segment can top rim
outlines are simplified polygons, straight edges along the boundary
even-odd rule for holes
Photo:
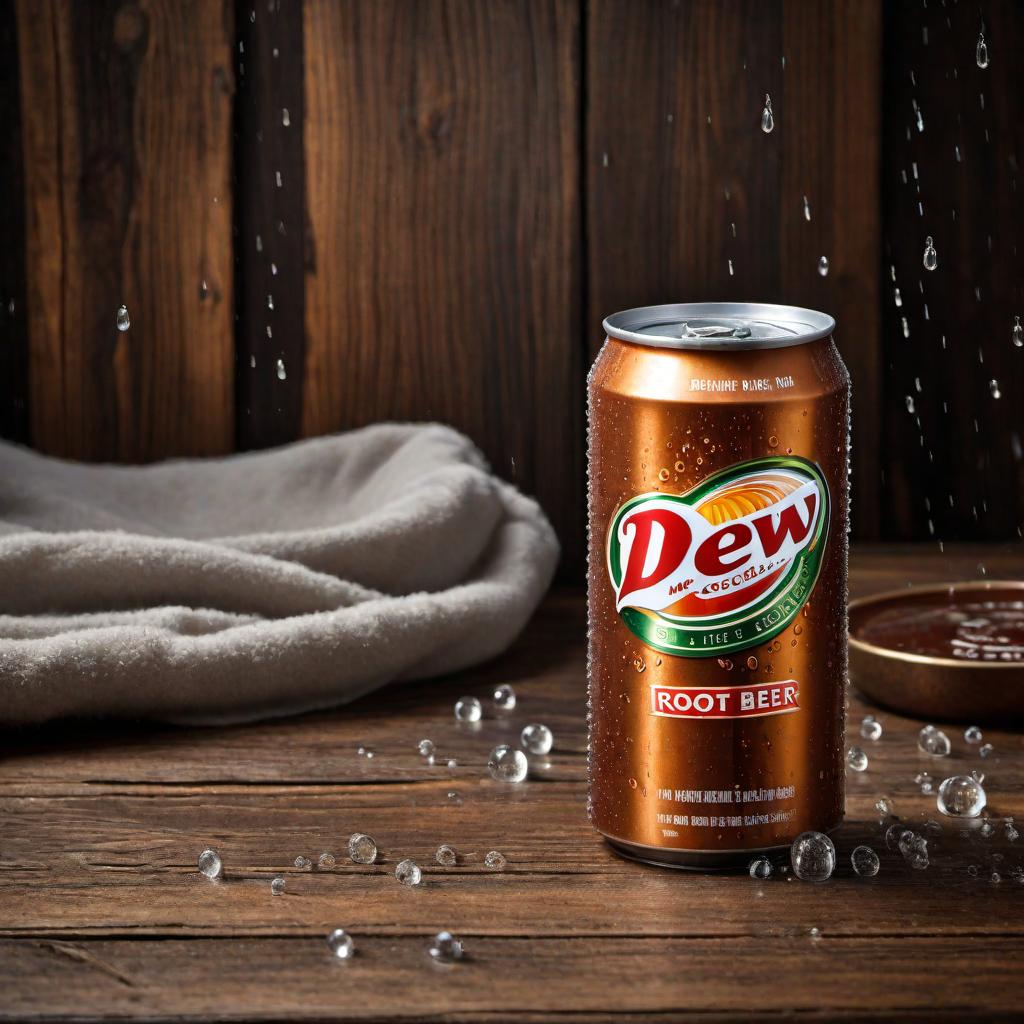
[[[710,351],[735,351],[789,347],[831,336],[835,326],[834,318],[824,313],[799,307],[765,303],[716,302],[712,303],[679,303],[632,308],[612,314],[602,322],[609,337],[654,347]]]

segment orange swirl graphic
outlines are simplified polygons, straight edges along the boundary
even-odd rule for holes
[[[770,507],[801,486],[802,482],[784,474],[767,473],[756,476],[742,478],[711,494],[695,507],[696,511],[715,526]]]

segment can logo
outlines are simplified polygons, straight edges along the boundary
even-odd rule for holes
[[[616,596],[616,609],[629,629],[647,645],[663,653],[687,657],[709,657],[737,651],[772,639],[792,622],[809,596],[820,571],[829,519],[829,490],[818,466],[799,457],[767,457],[735,464],[708,477],[685,494],[645,493],[626,501],[613,516],[607,539],[607,568]]]

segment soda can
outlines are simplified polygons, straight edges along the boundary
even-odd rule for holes
[[[742,303],[656,305],[617,313],[603,321],[608,336],[588,377],[588,639],[590,820],[621,854],[654,864],[707,869],[745,865],[756,855],[783,850],[804,830],[831,831],[843,817],[850,387],[849,376],[832,338],[834,320],[826,314],[788,306]]]

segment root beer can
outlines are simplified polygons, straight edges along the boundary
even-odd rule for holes
[[[747,864],[754,854],[785,848],[804,830],[833,830],[843,816],[850,382],[832,338],[834,319],[820,312],[778,305],[717,303],[667,305],[627,310],[603,321],[608,336],[588,378],[590,809],[592,823],[618,851],[632,858],[676,867],[717,868]]]

